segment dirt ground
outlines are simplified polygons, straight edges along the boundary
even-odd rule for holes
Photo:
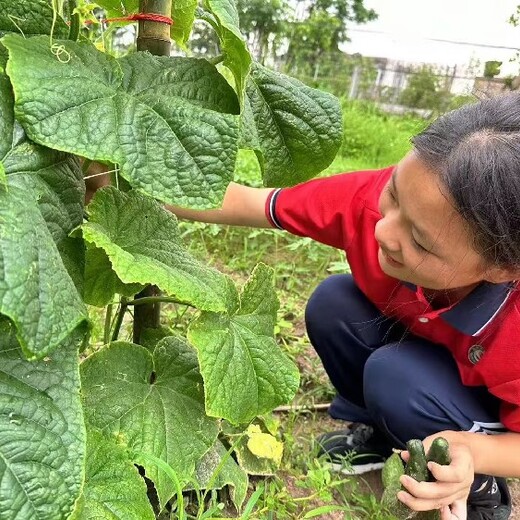
[[[510,484],[510,487],[513,500],[513,513],[510,520],[520,520],[520,481],[515,481]]]

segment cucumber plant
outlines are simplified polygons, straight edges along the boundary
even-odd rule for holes
[[[186,0],[173,3],[171,37],[184,49],[196,17],[210,23],[220,40],[221,56],[198,59],[137,52],[118,58],[102,52],[79,34],[74,2],[55,0],[0,0],[0,518],[7,520],[115,519],[144,520],[156,518],[141,473],[155,489],[159,510],[175,497],[181,505],[183,488],[216,489],[229,485],[237,509],[244,502],[248,475],[231,454],[235,446],[222,444],[223,426],[244,431],[254,418],[293,398],[298,386],[298,371],[276,345],[273,334],[278,304],[270,267],[258,265],[240,291],[229,277],[192,257],[181,242],[175,217],[162,207],[166,204],[195,208],[218,207],[233,175],[238,149],[254,149],[266,186],[287,186],[312,177],[331,162],[340,145],[342,124],[337,99],[254,62],[241,34],[234,0]],[[189,305],[198,311],[184,335],[166,328],[144,331],[137,344],[119,340],[118,333],[126,309],[165,300]],[[99,190],[86,208],[82,162],[96,161],[114,166],[114,185]],[[93,353],[90,347],[91,307],[106,308],[105,345]],[[111,15],[133,13],[161,2],[129,0],[101,0],[97,3]],[[149,287],[158,287],[161,295],[138,299],[134,296]]]

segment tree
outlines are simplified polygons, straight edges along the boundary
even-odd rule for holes
[[[237,0],[237,7],[240,14],[241,29],[250,45],[257,61],[264,63],[269,51],[270,45],[274,54],[285,33],[285,24],[290,11],[289,7],[286,1],[282,0]]]
[[[189,47],[195,55],[201,56],[201,57],[209,55],[217,55],[220,51],[219,43],[220,43],[217,35],[212,27],[203,21],[196,20],[194,24],[191,38],[188,43]]]
[[[287,53],[287,70],[296,71],[301,74],[313,75],[321,57],[326,53],[339,53],[339,44],[348,38],[348,22],[363,23],[376,19],[377,15],[374,10],[364,7],[364,0],[318,0],[308,3],[299,1],[304,7],[301,18],[293,20],[287,27],[287,36],[289,40],[289,47]]]
[[[436,74],[434,69],[430,66],[425,65],[415,72],[411,73],[410,78],[406,87],[402,92],[400,96],[400,103],[408,107],[440,111],[444,105],[449,95],[442,87],[442,82],[440,77]]]
[[[493,60],[489,61],[486,61],[485,64],[484,68],[484,72],[483,74],[485,78],[490,79],[491,79],[500,74],[500,70],[502,63],[501,61]]]

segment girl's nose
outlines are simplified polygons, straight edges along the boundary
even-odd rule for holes
[[[395,225],[393,225],[392,219],[387,215],[379,220],[376,224],[375,229],[375,239],[384,250],[390,253],[396,253],[400,252],[400,245],[396,235],[396,230]]]

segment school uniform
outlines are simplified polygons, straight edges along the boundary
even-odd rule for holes
[[[411,438],[423,438],[443,430],[467,431],[496,434],[510,430],[520,433],[520,292],[516,283],[482,283],[462,300],[446,308],[432,308],[421,288],[386,275],[378,263],[378,244],[374,236],[376,223],[381,219],[377,202],[395,167],[380,170],[353,172],[309,181],[293,187],[273,190],[266,201],[266,215],[272,226],[312,239],[345,251],[352,274],[336,275],[327,278],[319,285],[309,300],[306,311],[307,333],[338,393],[329,410],[334,418],[369,425],[388,442],[388,446],[401,447]],[[476,501],[480,498],[475,490],[486,486],[487,501],[492,488],[496,494],[495,478],[486,483],[485,476],[477,476],[470,495]],[[509,517],[510,499],[504,479],[497,479],[502,495],[501,518]],[[468,518],[482,518],[482,508],[475,506]]]

